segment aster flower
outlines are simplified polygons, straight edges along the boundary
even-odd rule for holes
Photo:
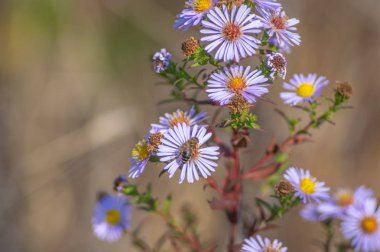
[[[155,53],[152,58],[153,69],[156,73],[160,73],[166,70],[169,66],[170,61],[172,57],[172,55],[163,48],[158,52]]]
[[[271,69],[271,73],[270,75],[272,79],[276,76],[278,76],[281,78],[285,79],[286,74],[286,70],[287,62],[284,56],[280,53],[274,53],[270,54],[267,54],[267,66]]]
[[[257,10],[261,13],[264,11],[274,11],[281,7],[281,4],[279,3],[274,0],[252,0],[255,5]]]
[[[330,82],[323,75],[317,78],[317,74],[310,74],[306,76],[299,74],[295,74],[291,80],[287,84],[286,81],[283,85],[284,89],[288,90],[290,92],[280,92],[280,96],[284,103],[288,104],[293,106],[301,102],[312,102],[316,97],[320,96],[323,89]]]
[[[321,214],[329,218],[342,218],[347,210],[350,206],[360,206],[365,200],[373,197],[373,191],[362,186],[353,191],[348,189],[338,189],[334,196],[330,198],[325,202],[321,203],[318,208]]]
[[[328,219],[326,216],[327,215],[322,214],[320,210],[319,209],[319,205],[312,203],[308,203],[310,204],[305,205],[303,209],[301,210],[300,215],[303,219],[312,222],[319,222],[324,221]]]
[[[183,111],[178,109],[177,111],[171,114],[167,113],[162,117],[159,118],[159,124],[152,124],[152,129],[158,130],[162,133],[165,133],[168,129],[172,128],[177,125],[184,123],[187,125],[192,126],[196,124],[198,124],[206,120],[208,117],[206,112],[201,112],[197,113],[194,106],[189,110],[191,111]]]
[[[294,32],[298,29],[294,26],[299,23],[299,20],[294,18],[289,19],[281,8],[280,8],[275,11],[261,11],[262,17],[259,18],[263,25],[263,28],[267,30],[269,37],[275,37],[279,44],[287,44],[291,46],[299,45],[301,41],[299,34]]]
[[[273,242],[266,238],[263,239],[261,236],[257,235],[256,238],[252,237],[245,239],[242,247],[241,252],[264,252],[268,251],[273,252],[286,252],[287,248],[282,246],[282,243],[275,239]]]
[[[213,7],[215,4],[217,0],[188,0],[185,5],[185,9],[181,13],[177,15],[177,19],[175,23],[174,28],[178,29],[182,29],[185,30],[192,26],[194,26],[198,25],[201,21],[204,15],[208,13]]]
[[[129,228],[130,224],[130,215],[131,209],[130,205],[128,201],[125,197],[117,196],[106,195],[99,200],[96,205],[94,209],[92,220],[93,229],[94,233],[99,239],[104,240],[109,242],[113,242],[117,240],[122,236],[123,232]]]
[[[148,145],[145,139],[140,141],[135,145],[135,146],[132,151],[132,157],[130,161],[132,165],[130,169],[129,176],[129,177],[134,178],[136,178],[140,176],[144,170],[146,166],[147,165],[151,155],[148,150]]]
[[[361,206],[351,206],[346,212],[341,224],[341,229],[343,236],[347,239],[351,240],[351,243],[355,250],[356,251],[363,251],[367,252],[372,251],[380,251],[380,210],[377,205],[376,199],[366,199]]]
[[[236,66],[236,65],[229,68],[224,68],[224,72],[219,72],[213,73],[208,81],[208,86],[206,91],[210,99],[218,103],[223,106],[229,104],[231,100],[235,95],[239,95],[243,96],[246,101],[251,104],[255,102],[257,98],[269,92],[267,88],[268,84],[263,84],[269,80],[263,76],[261,71],[258,70],[250,71],[252,69],[249,66],[245,68],[242,66]]]
[[[182,183],[185,179],[190,183],[192,183],[199,180],[199,172],[202,177],[206,178],[211,175],[211,172],[214,172],[218,164],[212,160],[217,160],[219,155],[219,147],[214,146],[200,148],[211,137],[212,133],[206,133],[206,128],[196,125],[192,127],[184,123],[182,123],[169,130],[165,135],[161,145],[159,146],[157,154],[161,162],[169,162],[164,169],[168,172],[170,178],[173,177],[177,170],[181,168],[181,175],[180,173],[179,183]]]
[[[315,202],[319,202],[328,198],[328,192],[330,189],[326,187],[324,182],[318,182],[315,178],[310,176],[310,171],[291,167],[284,173],[284,178],[292,184],[295,189],[295,196],[301,199],[302,203]]]
[[[132,165],[129,173],[129,177],[136,178],[140,176],[145,169],[151,157],[154,156],[157,151],[163,137],[163,134],[161,133],[161,129],[155,128],[153,127],[148,135],[142,140],[138,142],[135,146],[132,151],[132,157],[130,160]]]
[[[261,22],[255,18],[255,14],[250,14],[251,9],[247,5],[242,5],[239,7],[234,6],[230,12],[224,4],[222,8],[223,9],[217,8],[212,9],[207,15],[207,20],[202,20],[202,25],[204,28],[200,32],[206,35],[200,40],[209,43],[205,48],[206,51],[210,53],[218,48],[215,55],[215,59],[222,60],[226,62],[232,60],[239,62],[240,58],[244,58],[255,54],[257,48],[259,47],[260,41],[253,36],[255,34],[261,33]]]

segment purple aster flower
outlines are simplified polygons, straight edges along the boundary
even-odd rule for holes
[[[206,112],[201,112],[197,113],[194,106],[189,110],[191,111],[183,111],[178,109],[177,111],[171,114],[167,113],[162,117],[159,118],[159,124],[152,124],[152,129],[158,130],[162,133],[164,133],[169,129],[180,124],[184,123],[187,125],[192,126],[196,124],[198,124],[206,120],[208,117]]]
[[[295,74],[291,80],[290,79],[290,84],[286,83],[283,84],[284,89],[291,91],[289,92],[281,92],[280,96],[284,103],[288,104],[293,106],[301,102],[312,102],[316,97],[320,96],[323,89],[330,82],[323,75],[317,78],[317,74],[310,74],[306,76],[300,74]]]
[[[158,52],[155,53],[152,58],[153,69],[156,73],[160,73],[164,71],[168,68],[172,55],[163,48]]]
[[[261,13],[264,11],[274,11],[278,9],[279,8],[281,8],[281,4],[277,2],[274,0],[252,0],[255,5],[257,10]]]
[[[106,195],[99,200],[96,205],[94,209],[92,220],[93,229],[94,233],[99,239],[104,240],[109,242],[113,242],[119,239],[125,231],[129,228],[130,224],[130,217],[131,209],[130,205],[128,201],[125,197],[121,196],[116,196]]]
[[[261,13],[263,17],[259,17],[263,25],[263,28],[268,30],[269,37],[273,37],[275,36],[279,44],[281,45],[285,43],[291,46],[298,45],[301,43],[299,34],[294,32],[298,29],[294,26],[299,23],[299,20],[294,18],[289,19],[286,15],[284,11],[280,8],[275,11],[264,11]]]
[[[177,29],[183,29],[185,30],[192,26],[195,26],[199,24],[205,14],[207,14],[209,10],[213,8],[213,7],[217,1],[218,0],[188,0],[185,5],[186,10],[185,8],[181,13],[177,15],[177,19],[174,26]]]
[[[355,206],[359,207],[365,200],[373,197],[373,191],[362,186],[358,188],[353,192],[348,189],[339,189],[331,198],[324,202],[319,205],[319,209],[320,213],[329,218],[342,218],[347,210],[350,206]]]
[[[236,95],[242,95],[247,102],[251,104],[255,102],[257,98],[269,92],[267,88],[268,84],[263,84],[269,80],[263,76],[261,71],[257,70],[251,71],[249,66],[245,68],[242,66],[238,66],[236,65],[229,68],[224,68],[224,72],[219,72],[213,73],[208,81],[208,86],[206,91],[211,100],[218,103],[223,106],[229,104],[232,98]]]
[[[264,252],[268,251],[273,252],[286,252],[287,248],[282,246],[282,243],[280,242],[276,239],[274,241],[270,241],[267,237],[263,239],[260,235],[255,236],[257,237],[252,237],[245,239],[241,249],[241,252]]]
[[[129,173],[129,177],[136,178],[140,176],[145,169],[151,157],[155,155],[161,142],[163,138],[163,134],[161,131],[161,129],[153,127],[150,131],[150,133],[146,136],[144,140],[139,141],[135,146],[132,151],[132,157],[130,160],[132,165]]]
[[[157,154],[160,158],[160,162],[169,162],[164,169],[169,173],[169,178],[173,177],[177,170],[181,168],[181,175],[180,173],[179,183],[182,183],[185,179],[190,183],[192,183],[199,180],[199,173],[205,178],[211,175],[211,172],[214,172],[218,164],[212,160],[217,160],[219,155],[219,147],[216,146],[200,148],[211,137],[212,133],[206,133],[206,128],[196,125],[192,127],[182,123],[169,130],[164,136],[162,143],[159,147]]]
[[[325,186],[325,182],[318,182],[315,178],[310,176],[310,171],[291,167],[284,173],[284,178],[292,184],[295,189],[295,196],[301,199],[302,203],[316,202],[318,203],[324,200],[328,199],[329,195],[328,194],[329,188]]]
[[[150,158],[151,154],[148,150],[148,145],[145,139],[140,141],[135,145],[135,146],[132,151],[132,158],[130,159],[131,165],[131,167],[129,173],[129,177],[132,178],[136,178],[140,176],[144,170],[148,163]]]
[[[356,251],[362,251],[366,252],[373,251],[380,251],[380,210],[377,204],[376,199],[366,199],[361,206],[352,206],[348,208],[345,215],[342,220],[341,227],[341,232],[345,238],[351,240],[351,243],[355,250]]]
[[[209,43],[205,48],[206,52],[211,52],[218,48],[215,55],[215,59],[226,61],[234,60],[237,62],[242,58],[255,54],[257,48],[259,47],[260,41],[252,35],[262,32],[260,29],[262,27],[261,22],[255,18],[255,14],[250,14],[251,9],[247,5],[242,5],[239,7],[234,6],[230,12],[224,4],[222,8],[213,8],[207,15],[207,20],[202,20],[202,25],[204,28],[200,32],[206,35],[200,40]]]
[[[284,56],[280,53],[274,53],[270,54],[267,54],[267,66],[271,69],[271,73],[270,75],[272,79],[277,76],[278,76],[281,78],[285,79],[286,74],[286,70],[287,62]]]

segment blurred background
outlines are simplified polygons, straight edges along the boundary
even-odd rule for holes
[[[192,33],[176,32],[172,28],[175,16],[182,8],[184,0],[0,0],[0,251],[82,251],[134,251],[127,236],[117,243],[107,244],[95,239],[91,227],[91,215],[98,190],[111,191],[112,181],[117,175],[128,173],[130,152],[135,142],[145,134],[151,122],[155,122],[162,113],[185,107],[181,103],[157,105],[159,101],[168,95],[169,88],[155,85],[160,81],[151,70],[150,59],[152,53],[165,46],[178,61],[182,59],[180,43]],[[302,0],[282,1],[288,15],[302,20],[298,26],[303,43],[288,56],[288,78],[294,73],[318,73],[332,80],[348,80],[354,87],[354,96],[351,103],[355,108],[341,112],[335,119],[336,125],[324,125],[314,136],[314,142],[297,148],[291,158],[291,164],[311,169],[313,174],[333,187],[353,187],[363,184],[380,193],[380,101],[380,27],[380,0]],[[211,211],[205,201],[213,197],[212,191],[202,189],[203,183],[177,186],[177,181],[157,176],[161,167],[152,166],[135,182],[142,185],[151,180],[157,196],[174,192],[174,208],[177,212],[185,204],[199,215],[199,226],[203,242],[210,244],[216,242],[222,246],[226,241],[226,225],[222,213]],[[289,251],[318,251],[312,243],[314,238],[323,238],[323,231],[318,226],[302,221],[295,210],[282,222],[278,230],[263,235],[278,238],[288,245]],[[255,160],[272,136],[282,139],[286,133],[286,126],[274,112],[272,104],[260,103],[256,109],[265,132],[254,132],[255,142],[244,152],[246,165]],[[165,228],[164,224],[157,218],[135,211],[133,227],[142,226],[142,235],[152,243]],[[244,203],[250,205],[257,190],[257,186],[247,183]],[[281,89],[279,81],[268,96],[279,104],[278,93]],[[218,180],[223,174],[223,160],[216,176]],[[288,110],[295,115],[300,111]],[[331,92],[332,86],[325,93]]]

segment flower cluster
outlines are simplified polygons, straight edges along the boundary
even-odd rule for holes
[[[344,237],[345,238],[351,240],[352,247],[357,251],[376,251],[380,250],[380,210],[377,201],[374,197],[372,190],[368,189],[362,186],[353,191],[349,189],[338,189],[336,193],[324,200],[316,204],[315,203],[306,205],[304,209],[301,212],[301,216],[306,220],[316,222],[336,221],[340,223],[341,231]]]
[[[159,124],[152,124],[152,128],[146,138],[136,144],[132,151],[131,167],[129,177],[136,178],[141,175],[150,160],[152,156],[157,157],[159,161],[166,164],[164,170],[168,173],[170,178],[173,177],[177,170],[181,169],[179,183],[182,183],[185,179],[190,183],[200,180],[199,173],[205,179],[213,173],[217,165],[216,161],[219,155],[219,147],[213,146],[200,148],[211,138],[212,133],[207,133],[207,125],[198,124],[206,120],[207,116],[205,112],[197,112],[193,106],[189,111],[178,110],[171,114],[168,113],[159,118]]]
[[[300,45],[301,39],[297,31],[298,19],[288,17],[279,2],[275,0],[186,0],[184,9],[176,17],[174,28],[180,30],[198,27],[199,37],[190,37],[181,44],[183,61],[177,64],[166,49],[161,49],[152,56],[153,71],[170,84],[171,89],[169,102],[183,101],[189,106],[189,110],[178,109],[171,113],[166,113],[153,123],[145,136],[132,147],[130,162],[129,178],[135,179],[152,170],[147,168],[153,162],[160,168],[159,175],[167,174],[170,179],[178,175],[178,184],[185,182],[189,184],[202,180],[220,197],[209,201],[211,209],[224,211],[230,223],[228,251],[236,251],[238,245],[242,252],[284,252],[288,249],[279,241],[252,235],[273,226],[271,222],[279,219],[295,206],[305,204],[300,216],[307,220],[328,224],[339,219],[343,236],[351,241],[351,245],[355,250],[371,251],[380,250],[380,210],[371,190],[361,187],[354,191],[342,189],[332,196],[324,182],[319,181],[307,170],[291,167],[284,171],[288,164],[288,152],[295,146],[311,139],[311,131],[331,119],[334,113],[343,108],[345,102],[352,96],[352,88],[346,83],[340,83],[335,89],[335,98],[319,99],[325,86],[330,83],[325,76],[296,74],[282,85],[285,90],[278,95],[284,103],[307,113],[310,120],[302,126],[301,119],[291,117],[276,107],[277,112],[285,119],[289,127],[289,136],[282,142],[275,141],[267,147],[264,155],[251,168],[243,169],[241,163],[242,150],[251,143],[251,131],[260,127],[253,108],[259,101],[269,101],[265,96],[278,78],[286,79],[288,62],[283,54],[290,52],[290,48]],[[127,182],[126,177],[121,176],[114,181],[115,195],[106,195],[99,198],[93,213],[93,229],[96,236],[105,241],[117,241],[130,226],[131,202],[139,207],[162,218],[170,229],[157,244],[161,244],[167,239],[176,251],[182,250],[181,246],[187,247],[192,251],[209,251],[203,247],[195,229],[193,214],[185,213],[186,226],[182,229],[170,211],[172,199],[168,194],[162,205],[153,194],[149,183],[146,192],[140,192],[137,186]],[[242,220],[243,183],[247,180],[261,180],[274,189],[274,200],[255,198],[257,210],[246,213],[253,216],[254,222]],[[218,169],[219,163],[226,163],[226,174],[222,183],[211,177]],[[240,245],[235,240],[237,229],[244,226],[247,230],[248,238]],[[151,248],[137,237],[137,231],[132,233],[133,243],[148,251],[156,251],[160,248]],[[201,110],[203,105],[215,108],[209,119],[208,114]],[[320,113],[320,100],[329,103],[327,111]],[[244,65],[249,57],[254,58],[249,66]],[[222,112],[226,107],[229,113]],[[226,134],[231,135],[228,141]]]

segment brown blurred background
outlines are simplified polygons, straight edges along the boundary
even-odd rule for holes
[[[134,251],[127,236],[115,244],[105,244],[93,237],[90,221],[96,193],[100,190],[110,191],[113,178],[128,171],[131,148],[163,112],[174,110],[183,104],[156,105],[169,92],[167,87],[154,85],[160,80],[151,72],[149,58],[153,52],[163,47],[167,48],[177,61],[181,59],[180,42],[191,34],[172,30],[175,14],[182,9],[183,0],[0,0],[0,251],[53,251],[57,252],[72,251]],[[288,78],[294,73],[316,72],[333,80],[348,80],[354,87],[353,109],[342,112],[335,118],[336,126],[326,125],[314,135],[315,142],[296,149],[291,158],[291,164],[311,169],[313,174],[333,187],[367,185],[380,194],[380,129],[380,84],[380,0],[290,0],[283,3],[288,15],[301,19],[299,29],[303,43],[288,56]],[[226,239],[226,224],[221,213],[211,211],[205,201],[213,196],[211,191],[204,192],[201,184],[176,186],[176,180],[169,180],[164,176],[158,180],[159,168],[152,166],[137,182],[142,184],[152,180],[157,195],[164,195],[175,190],[175,210],[187,203],[199,216],[203,242],[224,244]],[[301,221],[294,210],[281,224],[280,230],[263,235],[280,238],[288,246],[290,251],[319,251],[311,243],[314,238],[324,238],[320,227]],[[286,126],[274,112],[272,104],[260,103],[257,109],[261,126],[267,130],[263,133],[254,132],[255,142],[245,153],[247,162],[254,160],[274,133],[280,139],[285,136]],[[136,211],[134,215],[133,226],[142,225],[142,236],[152,242],[165,227],[161,221]],[[245,201],[249,206],[257,187],[247,183]],[[271,98],[278,102],[279,83],[272,87]],[[223,174],[223,167],[214,175],[219,179]]]

